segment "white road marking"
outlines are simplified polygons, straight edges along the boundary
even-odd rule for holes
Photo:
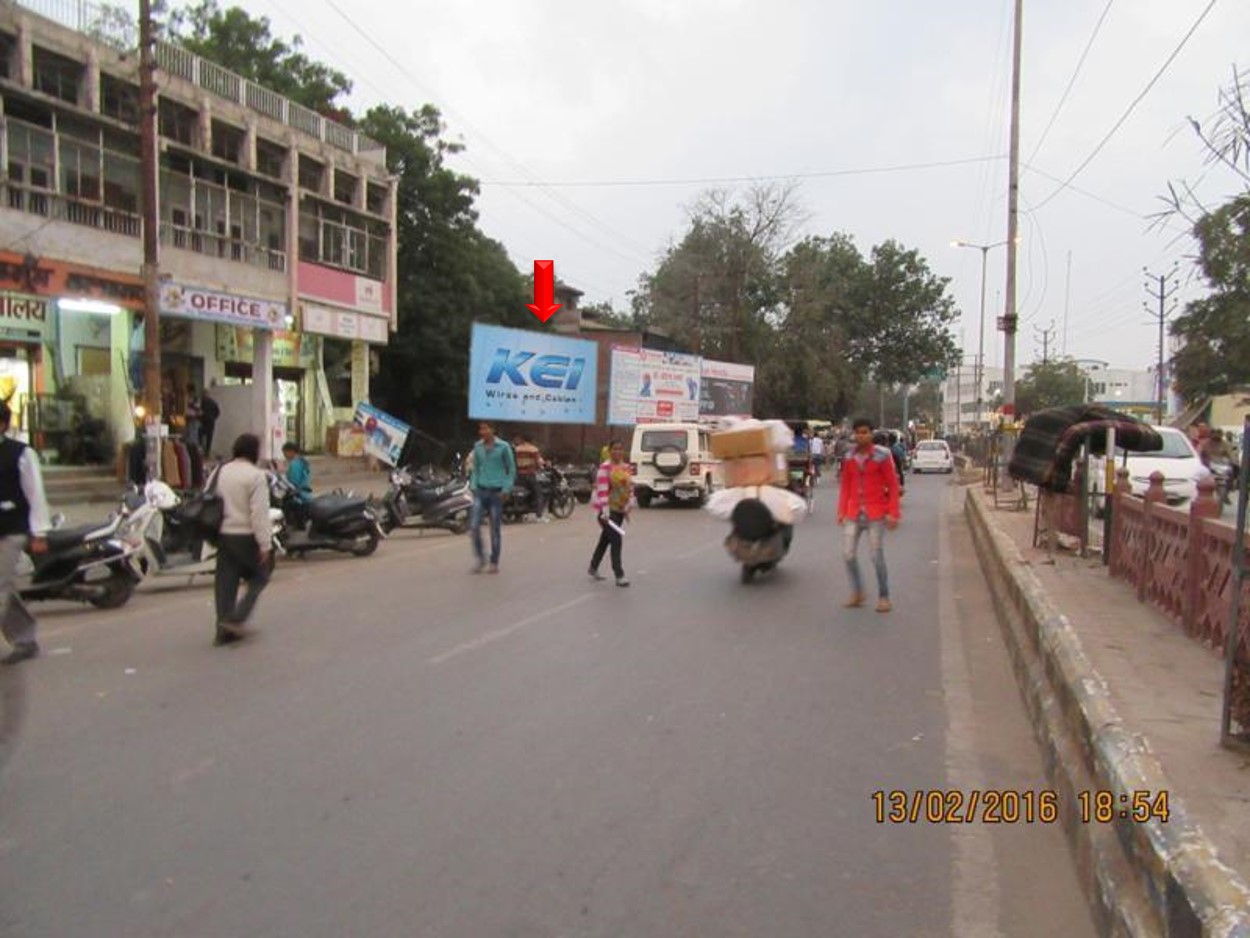
[[[457,656],[478,650],[497,641],[501,640],[530,625],[579,605],[593,598],[596,594],[586,593],[580,596],[517,621],[508,626],[488,632],[477,638],[459,645],[428,660],[427,664],[440,665]]]

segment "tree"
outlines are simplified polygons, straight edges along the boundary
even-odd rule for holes
[[[1046,408],[1068,406],[1084,402],[1086,395],[1086,377],[1077,364],[1069,358],[1032,363],[1016,386],[1016,407],[1019,414],[1026,415]]]

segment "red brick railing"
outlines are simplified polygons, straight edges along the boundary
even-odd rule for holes
[[[1161,474],[1155,473],[1144,501],[1128,495],[1127,473],[1122,471],[1113,506],[1110,564],[1111,575],[1134,585],[1139,601],[1148,602],[1165,613],[1190,635],[1222,653],[1231,606],[1233,574],[1232,553],[1235,540],[1234,526],[1219,520],[1220,507],[1214,496],[1214,484],[1208,481],[1199,483],[1199,494],[1188,510],[1170,508],[1165,505]],[[1250,580],[1241,607],[1240,635],[1242,643],[1250,647]]]

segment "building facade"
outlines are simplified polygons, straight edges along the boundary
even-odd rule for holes
[[[396,189],[381,145],[183,49],[158,40],[159,241],[162,413],[177,433],[189,396],[209,388],[223,412],[213,450],[228,448],[234,429],[260,431],[267,456],[288,438],[318,450],[328,427],[368,396],[369,346],[384,344],[395,327]],[[7,169],[0,195],[0,398],[11,397],[23,433],[60,458],[70,458],[69,423],[86,418],[106,421],[114,447],[134,437],[133,408],[142,378],[140,317],[144,312],[138,61],[134,52],[100,38],[105,14],[85,4],[41,9],[42,0],[27,5],[0,4],[0,155]]]

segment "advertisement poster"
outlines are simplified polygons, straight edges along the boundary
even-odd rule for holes
[[[478,323],[473,327],[468,390],[470,419],[489,420],[593,424],[596,418],[598,345],[594,342],[567,338],[543,332],[512,329]]]
[[[612,371],[609,402],[609,423],[620,425],[661,422],[696,422],[699,416],[701,361],[698,356],[647,349],[614,348],[612,354]]]
[[[701,379],[700,418],[729,417],[751,417],[753,401],[754,366],[712,361],[704,359],[702,363]]]
[[[352,422],[364,430],[364,452],[391,466],[397,466],[409,434],[411,430],[410,426],[387,413],[364,403],[358,403]]]

